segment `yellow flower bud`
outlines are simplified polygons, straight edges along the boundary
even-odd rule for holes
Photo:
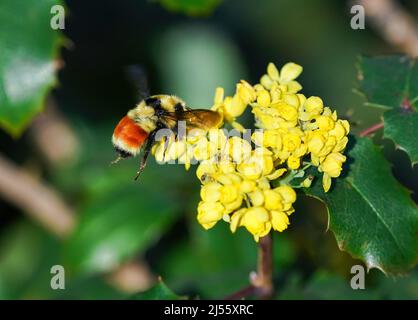
[[[290,169],[295,170],[299,168],[301,163],[300,158],[292,156],[290,156],[287,160],[287,164],[289,168]]]
[[[203,201],[208,202],[216,202],[220,200],[221,198],[221,185],[218,183],[214,182],[210,182],[202,186],[200,193],[200,195]]]
[[[339,176],[341,172],[342,168],[342,164],[346,161],[346,157],[339,153],[330,153],[325,159],[322,163],[320,167],[320,170],[327,174],[331,177],[335,178]]]
[[[197,174],[198,179],[202,181],[202,177],[206,175],[212,175],[216,173],[217,171],[217,166],[214,164],[208,161],[204,161],[200,163],[196,171],[196,176]]]
[[[319,114],[322,112],[323,108],[323,102],[321,98],[315,96],[311,96],[306,100],[304,104],[304,108],[307,113],[310,117],[311,120],[314,116],[320,115]]]
[[[238,195],[236,199],[233,201],[228,203],[224,203],[225,211],[228,214],[241,207],[243,199],[243,197],[242,195]]]
[[[279,101],[281,99],[282,93],[279,87],[276,83],[272,84],[270,91],[271,100],[273,103]]]
[[[218,164],[218,166],[219,170],[223,173],[226,174],[235,172],[235,164],[234,164],[230,162],[223,161]]]
[[[229,153],[230,156],[235,163],[240,163],[244,161],[250,157],[252,148],[249,142],[245,140],[238,137],[232,137],[227,141],[227,146]]]
[[[274,191],[275,190],[264,190],[264,194],[265,208],[268,210],[282,210],[283,208],[282,199],[279,193]]]
[[[267,107],[270,105],[271,101],[269,92],[266,90],[262,90],[257,93],[257,103],[262,107]]]
[[[318,155],[324,147],[326,142],[326,137],[319,132],[317,132],[313,134],[308,138],[308,151],[315,155]]]
[[[214,143],[217,147],[218,149],[222,149],[225,145],[227,141],[227,138],[224,132],[224,130],[220,129],[210,129],[208,133],[208,138],[210,142]]]
[[[311,185],[314,178],[312,175],[310,175],[302,182],[302,186],[305,188],[309,188]]]
[[[247,210],[245,214],[242,218],[242,225],[246,227],[248,231],[252,233],[256,239],[265,235],[270,231],[271,227],[270,219],[268,211],[262,207],[252,207]]]
[[[252,180],[249,180],[245,179],[245,181],[244,179],[240,185],[241,191],[243,193],[248,193],[253,192],[256,187],[256,182]]]
[[[291,204],[295,202],[296,200],[296,193],[292,187],[288,186],[283,185],[285,186],[280,186],[274,189],[274,191],[278,192],[281,196],[283,200],[284,203],[289,203]]]
[[[325,116],[320,116],[316,118],[316,123],[318,126],[320,130],[328,131],[333,129],[334,127],[335,122],[334,121],[331,117]]]
[[[213,227],[216,223],[218,221],[223,217],[224,208],[222,204],[219,202],[207,202],[201,201],[198,206],[198,214],[197,218],[199,223],[206,229],[209,229]]]
[[[299,107],[299,100],[296,94],[292,93],[288,93],[283,96],[283,98],[284,102],[291,106],[296,108],[296,111]]]
[[[253,162],[245,162],[247,163],[242,163],[237,165],[238,172],[240,172],[244,177],[245,178],[251,180],[255,180],[259,178],[262,172],[262,169],[257,163]]]
[[[264,196],[263,192],[259,189],[257,189],[250,193],[248,193],[248,196],[251,202],[252,206],[262,206],[264,202]]]
[[[340,140],[349,133],[348,132],[346,129],[347,128],[349,129],[346,124],[345,121],[341,120],[339,120],[335,123],[335,127],[329,133],[329,134],[334,136],[337,140]]]
[[[217,151],[217,147],[215,143],[209,142],[206,138],[202,138],[199,142],[197,142],[195,147],[193,151],[193,154],[196,160],[200,161],[201,160],[206,160],[215,156]]]
[[[253,87],[247,82],[243,80],[240,80],[242,81],[238,84],[237,85],[237,90],[236,88],[237,95],[245,105],[247,105],[252,102],[256,100],[257,96],[255,91]]]
[[[287,121],[293,121],[297,120],[298,116],[297,108],[285,102],[278,102],[274,104],[273,103],[272,107],[277,109],[280,116]]]
[[[287,215],[283,212],[279,211],[271,211],[271,221],[273,229],[280,232],[284,231],[288,227],[289,223],[289,219]]]
[[[225,185],[220,188],[220,199],[221,203],[227,203],[232,202],[237,199],[239,190],[237,186],[235,185]]]
[[[292,152],[298,148],[301,144],[301,140],[299,136],[295,134],[289,134],[291,133],[287,134],[283,137],[283,149],[286,151]]]

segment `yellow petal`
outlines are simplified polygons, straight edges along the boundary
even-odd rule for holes
[[[221,104],[223,102],[224,96],[224,89],[221,87],[217,87],[215,92],[214,103],[216,105]]]
[[[274,189],[277,192],[282,196],[284,202],[287,203],[294,203],[296,200],[296,193],[292,187],[284,185],[282,186],[280,186]]]
[[[302,72],[303,70],[302,66],[298,65],[294,63],[286,63],[282,68],[280,72],[280,83],[286,83],[297,78]]]
[[[279,169],[278,169],[271,174],[266,176],[266,178],[270,180],[274,180],[278,178],[284,174],[287,170],[286,168],[281,168]]]
[[[331,186],[331,178],[328,174],[324,173],[323,176],[322,182],[323,188],[325,192],[328,192]]]
[[[279,72],[274,63],[269,63],[267,69],[267,73],[270,77],[273,81],[274,80],[278,81],[279,79]]]
[[[271,218],[271,220],[273,229],[280,232],[284,231],[288,227],[289,223],[289,219],[287,215],[283,212],[279,211],[271,211],[272,220]]]

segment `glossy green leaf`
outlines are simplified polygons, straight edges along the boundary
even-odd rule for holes
[[[356,258],[363,260],[369,268],[377,268],[386,273],[401,273],[405,272],[416,264],[418,256],[418,210],[408,191],[401,186],[392,175],[390,167],[379,149],[367,137],[357,140],[349,155],[349,164],[345,169],[347,176],[333,180],[334,184],[329,193],[325,193],[318,178],[312,188],[307,190],[307,194],[323,201],[328,208],[329,220],[329,227],[334,233],[340,249],[346,251]]]
[[[51,29],[50,21],[53,16],[51,12],[51,7],[62,2],[54,0],[29,0],[25,1],[4,0],[0,1],[0,125],[12,135],[19,135],[35,115],[42,110],[46,94],[55,81],[55,72],[54,61],[57,57],[60,40],[60,31]]]
[[[391,139],[395,143],[396,147],[406,152],[409,156],[412,164],[418,163],[418,113],[414,111],[409,112],[401,109],[391,110],[384,113],[384,137]]]
[[[405,56],[400,56],[367,57],[360,57],[357,67],[358,71],[359,91],[363,93],[367,101],[365,105],[373,106],[385,109],[390,109],[399,108],[404,104],[406,99],[411,103],[418,103],[418,66],[415,61]]]
[[[185,297],[182,297],[175,294],[172,290],[168,288],[162,280],[159,280],[157,284],[153,287],[146,291],[141,293],[138,293],[132,296],[131,297],[132,300],[178,300],[185,299]]]
[[[418,65],[415,60],[409,58],[404,56],[390,56],[370,58],[362,57],[359,62],[358,69],[359,74],[360,90],[365,96],[367,100],[366,105],[375,106],[388,110],[383,114],[384,124],[384,137],[391,139],[395,144],[399,148],[406,152],[409,156],[413,164],[418,161],[418,115],[417,111],[418,97]]]
[[[212,12],[221,2],[221,0],[160,0],[160,2],[166,9],[171,11],[183,13],[188,15],[195,16],[206,15]]]

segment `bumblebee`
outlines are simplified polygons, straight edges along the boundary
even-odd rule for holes
[[[184,121],[186,125],[186,131],[197,128],[202,129],[206,131],[213,128],[218,128],[222,123],[223,117],[219,112],[202,109],[191,109],[186,106],[185,102],[176,96],[168,95],[154,95],[142,100],[137,106],[129,111],[120,121],[115,128],[112,137],[112,142],[118,157],[113,163],[118,162],[120,159],[137,156],[143,149],[143,155],[135,179],[136,181],[145,167],[148,156],[152,147],[155,142],[155,136],[157,131],[164,128],[172,130],[175,135],[177,135],[178,125],[178,121]]]

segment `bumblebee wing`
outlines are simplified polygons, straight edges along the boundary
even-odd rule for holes
[[[164,114],[163,117],[166,117],[167,119],[179,121],[185,121],[188,128],[198,128],[206,130],[213,128],[218,128],[222,123],[223,118],[221,114],[215,111],[208,110],[202,109],[187,109],[187,110],[171,113]]]

